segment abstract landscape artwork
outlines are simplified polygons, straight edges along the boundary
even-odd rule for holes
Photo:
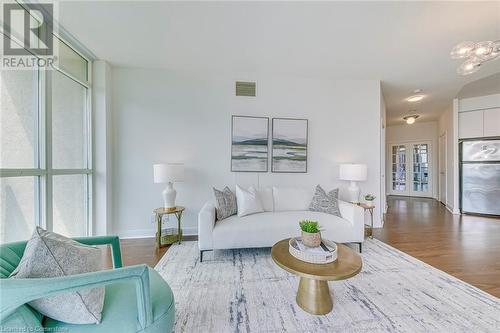
[[[268,148],[269,126],[269,118],[265,117],[232,116],[232,136],[231,159],[231,171],[238,172],[268,172]]]
[[[307,147],[308,125],[307,119],[272,118],[272,172],[297,173],[303,173],[307,172]]]

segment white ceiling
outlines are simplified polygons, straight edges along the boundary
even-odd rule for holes
[[[414,107],[404,100],[414,89],[421,88],[428,96],[416,107],[421,115],[420,121],[434,120],[465,84],[500,71],[500,59],[486,64],[478,72],[467,77],[457,76],[456,69],[461,62],[449,59],[449,51],[456,43],[466,40],[500,40],[500,2],[256,2],[183,2],[141,1],[79,2],[70,1],[59,3],[59,21],[65,28],[99,57],[116,66],[174,69],[181,70],[274,73],[329,77],[337,79],[381,79],[390,124],[402,123],[401,117]]]

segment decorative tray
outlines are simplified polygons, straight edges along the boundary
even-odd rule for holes
[[[310,248],[306,246],[302,243],[301,237],[290,238],[289,245],[289,251],[291,255],[300,260],[305,262],[317,264],[325,264],[330,263],[337,260],[337,245],[333,242],[322,238],[322,246],[314,248]]]

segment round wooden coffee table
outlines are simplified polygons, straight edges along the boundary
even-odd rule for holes
[[[296,298],[297,304],[304,310],[312,314],[321,315],[329,313],[334,308],[327,281],[331,281],[347,279],[354,276],[360,272],[362,267],[362,259],[358,254],[346,246],[338,243],[338,257],[336,261],[328,264],[313,264],[301,261],[292,256],[289,252],[289,239],[285,239],[280,241],[273,246],[271,252],[272,257],[276,264],[285,270],[299,276],[300,280]]]

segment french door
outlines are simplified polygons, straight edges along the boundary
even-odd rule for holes
[[[428,197],[432,196],[431,152],[431,146],[430,142],[414,142],[410,143],[390,144],[390,155],[391,161],[390,166],[391,170],[390,175],[391,179],[389,193],[393,195],[400,195],[411,196]]]

